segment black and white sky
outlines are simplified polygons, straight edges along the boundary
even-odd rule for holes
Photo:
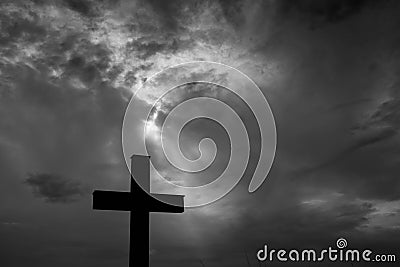
[[[250,177],[248,173],[231,193],[213,204],[191,209],[180,215],[156,214],[151,218],[151,262],[154,267],[247,266],[246,253],[251,264],[257,266],[255,254],[265,243],[278,248],[310,247],[323,248],[333,245],[337,238],[344,236],[352,247],[371,248],[378,252],[397,253],[400,246],[400,18],[400,1],[334,0],[303,0],[165,1],[120,0],[116,1],[38,0],[34,1],[2,0],[0,7],[0,267],[47,266],[128,266],[129,214],[117,212],[100,212],[91,210],[91,193],[93,189],[126,190],[129,186],[129,172],[125,164],[121,143],[122,120],[131,96],[151,76],[169,66],[195,60],[207,60],[230,65],[252,78],[267,98],[275,116],[278,138],[275,162],[266,181],[256,192],[249,194],[247,190]],[[197,142],[204,126],[194,125],[189,134]],[[218,142],[224,136],[210,126]],[[187,89],[185,98],[197,91]]]

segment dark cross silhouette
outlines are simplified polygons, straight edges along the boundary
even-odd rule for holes
[[[133,155],[131,158],[131,188],[130,192],[123,192],[95,190],[93,193],[93,209],[104,210],[130,211],[130,240],[129,267],[140,267],[149,265],[149,217],[151,212],[178,213],[184,212],[184,196],[180,195],[150,194],[150,161],[149,156]]]

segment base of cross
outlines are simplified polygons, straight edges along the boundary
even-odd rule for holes
[[[134,155],[131,158],[131,188],[130,192],[107,191],[97,190],[93,191],[93,209],[100,210],[130,211],[130,239],[129,262],[129,267],[138,267],[149,266],[149,226],[149,217],[151,212],[176,213],[184,213],[184,196],[180,195],[154,194],[150,193],[150,156]]]

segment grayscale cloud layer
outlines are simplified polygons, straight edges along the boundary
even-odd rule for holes
[[[150,76],[171,65],[194,60],[209,60],[223,63],[239,69],[255,81],[270,103],[277,125],[278,143],[275,163],[266,182],[253,194],[248,194],[249,175],[226,197],[212,205],[188,210],[182,215],[154,214],[151,221],[151,250],[152,266],[201,266],[200,259],[207,266],[246,266],[245,251],[255,266],[255,253],[265,243],[277,247],[328,247],[339,237],[346,237],[351,246],[373,248],[395,254],[400,244],[400,162],[399,158],[400,92],[400,25],[398,1],[291,0],[271,1],[47,1],[1,1],[0,17],[0,265],[5,267],[24,266],[127,266],[129,217],[125,213],[92,211],[90,193],[92,189],[125,190],[129,188],[129,174],[124,161],[121,146],[121,128],[125,109],[132,95]]]

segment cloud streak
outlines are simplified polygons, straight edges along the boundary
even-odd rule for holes
[[[31,187],[35,196],[39,198],[42,198],[46,201],[52,203],[67,203],[77,201],[88,194],[88,188],[81,183],[58,175],[45,173],[38,173],[34,174],[29,174],[28,177],[24,182]]]

